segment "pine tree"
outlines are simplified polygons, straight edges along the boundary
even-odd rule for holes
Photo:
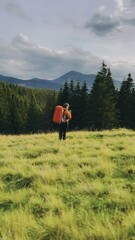
[[[69,84],[69,102],[71,106],[73,105],[73,101],[75,89],[75,87],[73,79],[72,78]]]
[[[9,84],[0,82],[0,133],[11,134],[27,133],[41,131],[46,131],[52,129],[51,125],[52,119],[52,108],[53,110],[55,103],[56,105],[57,97],[58,95],[56,91],[44,89],[33,89],[21,87],[13,84]]]
[[[45,131],[52,130],[54,126],[52,121],[55,107],[57,103],[57,99],[58,95],[55,91],[50,91],[52,92],[48,92],[48,95],[46,92],[46,100],[43,110],[42,114],[42,118],[41,123],[42,121],[42,127],[43,131]]]
[[[118,104],[120,112],[120,121],[121,127],[130,128],[132,128],[134,125],[134,116],[133,112],[134,106],[134,85],[132,77],[131,79],[131,74],[128,74],[128,76],[126,80],[123,80],[122,84],[121,85],[120,92],[119,90]]]
[[[132,100],[131,98],[132,103],[131,110],[132,111],[131,118],[131,126],[130,127],[135,130],[135,110],[134,112],[135,106],[135,88],[133,88],[132,95]]]
[[[8,133],[10,129],[10,112],[8,98],[8,86],[6,84],[2,83],[0,83],[0,133]]]
[[[32,91],[32,93],[29,104],[28,115],[28,121],[27,125],[28,127],[28,131],[32,132],[36,132],[40,130],[40,125],[41,113],[41,109],[39,105],[38,105],[34,94]]]
[[[58,102],[59,104],[63,104],[63,102],[67,102],[70,104],[70,108],[72,111],[72,120],[70,123],[70,128],[75,129],[82,129],[87,128],[86,118],[87,112],[88,91],[85,81],[82,86],[80,84],[79,79],[75,85],[72,79],[71,80],[69,84],[66,82],[63,88],[61,88],[58,94]]]
[[[84,82],[81,88],[81,96],[80,103],[81,101],[80,106],[80,117],[81,121],[80,128],[83,129],[88,129],[88,122],[87,124],[88,117],[87,113],[88,109],[88,90],[86,82]]]
[[[79,80],[78,80],[75,86],[74,85],[74,89],[72,97],[72,101],[71,105],[72,111],[72,116],[71,127],[74,129],[80,129],[81,127],[81,106],[80,108],[81,104],[81,88]]]
[[[97,73],[96,78],[93,84],[90,96],[90,121],[89,123],[91,128],[100,130],[103,129],[111,129],[117,126],[118,122],[118,112],[116,108],[116,102],[115,89],[111,74],[111,72],[109,68],[108,69],[106,65],[103,61],[102,65],[101,70]]]
[[[63,105],[65,102],[69,102],[70,98],[70,93],[69,86],[67,82],[67,80],[64,84],[64,86],[60,88],[60,90],[58,96],[58,104],[59,104]]]

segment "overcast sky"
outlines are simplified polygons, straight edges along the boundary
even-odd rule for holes
[[[46,79],[54,79],[69,71],[74,70],[85,74],[96,73],[100,69],[103,59],[111,70],[113,78],[118,80],[122,80],[127,77],[128,73],[130,72],[135,81],[135,0],[0,0],[0,74],[25,79],[35,78],[36,77]]]

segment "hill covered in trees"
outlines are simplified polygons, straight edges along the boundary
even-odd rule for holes
[[[43,131],[47,131],[52,128],[52,124],[51,115],[57,100],[57,92],[52,90],[48,90],[30,89],[11,84],[1,83],[0,84],[0,133],[5,133],[9,134],[30,133]]]
[[[117,128],[122,127],[134,129],[135,127],[135,114],[133,110],[135,109],[135,90],[132,77],[129,73],[128,78],[121,83],[120,89],[116,89],[112,78],[111,71],[103,62],[101,67],[95,78],[92,88],[89,90],[86,82],[80,83],[80,81],[74,82],[73,79],[66,81],[59,91],[43,89],[36,89],[21,87],[16,85],[0,82],[0,133],[11,134],[42,132],[53,131],[55,127],[52,122],[53,111],[56,104],[62,104],[65,102],[69,102],[72,112],[72,119],[70,123],[70,129],[75,130],[81,130],[85,129],[90,130],[99,130]]]
[[[58,103],[61,104],[68,101],[71,106],[73,114],[73,118],[71,122],[71,127],[74,129],[80,129],[99,130],[116,128],[121,127],[130,128],[135,129],[135,111],[134,113],[135,105],[135,90],[133,80],[130,74],[128,75],[127,79],[123,80],[119,90],[115,88],[110,69],[106,66],[103,61],[101,68],[97,74],[91,90],[89,91],[85,82],[80,86],[79,80],[75,86],[73,80],[69,83],[66,82],[59,92],[58,99]]]

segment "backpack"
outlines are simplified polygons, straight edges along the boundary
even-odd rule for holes
[[[68,109],[63,108],[63,112],[61,122],[64,122],[62,123],[67,122],[72,118],[71,111],[66,110]]]
[[[66,109],[63,109],[63,112],[61,122],[66,122],[67,120],[67,113]]]
[[[53,118],[53,122],[57,124],[60,124],[62,119],[64,109],[63,108],[61,105],[57,105],[55,108]]]

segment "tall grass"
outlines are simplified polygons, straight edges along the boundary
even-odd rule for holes
[[[120,129],[116,130],[97,132],[69,132],[66,141],[59,141],[57,133],[11,136],[0,136],[0,240],[135,240],[135,136],[134,131]]]

